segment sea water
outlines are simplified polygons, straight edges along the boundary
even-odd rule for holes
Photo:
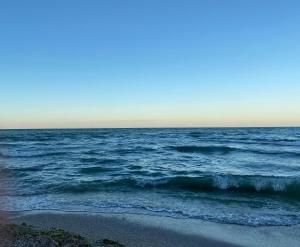
[[[0,195],[1,209],[7,211],[52,210],[92,212],[128,213],[164,216],[176,218],[195,219],[234,224],[256,226],[296,225],[300,223],[300,128],[195,128],[167,129],[64,129],[42,130],[0,130]]]

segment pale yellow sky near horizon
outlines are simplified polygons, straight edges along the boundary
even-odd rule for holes
[[[4,108],[0,106],[0,129],[31,128],[98,128],[154,127],[257,127],[261,126],[265,127],[282,126],[300,126],[300,111],[297,102],[291,105],[290,102],[283,101],[279,104],[268,100],[253,99],[249,101],[238,98],[230,102],[228,100],[222,104],[207,100],[203,100],[200,105],[195,102],[178,102],[174,107],[172,103],[158,104],[144,104],[127,101],[122,104],[112,105],[90,105],[72,106],[71,104],[58,106],[44,106],[43,104],[30,107],[17,108],[10,111],[3,111]]]
[[[3,129],[51,128],[118,128],[167,127],[286,127],[300,127],[300,115],[295,112],[289,112],[274,114],[268,114],[263,112],[259,114],[253,114],[235,115],[237,116],[222,114],[221,113],[214,115],[209,114],[209,116],[204,114],[200,115],[180,117],[170,116],[165,117],[159,116],[155,118],[145,116],[133,118],[117,118],[105,119],[97,116],[89,117],[68,116],[56,118],[49,117],[41,117],[38,119],[33,119],[28,116],[23,116],[17,120],[8,118],[0,120],[0,128]]]

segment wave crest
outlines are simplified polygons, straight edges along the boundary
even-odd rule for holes
[[[227,153],[235,150],[236,149],[228,146],[171,146],[170,149],[175,150],[182,153],[202,153],[206,154],[217,153]]]
[[[296,151],[281,151],[273,150],[253,149],[247,149],[228,146],[220,146],[216,145],[206,146],[198,146],[193,145],[189,146],[170,146],[169,149],[174,150],[181,153],[192,153],[213,154],[227,154],[233,152],[240,152],[256,154],[266,155],[270,155],[289,156],[300,157],[300,153]]]
[[[179,190],[183,191],[198,192],[211,192],[226,191],[229,193],[239,193],[244,194],[251,193],[255,193],[271,195],[276,195],[286,197],[297,200],[300,200],[300,196],[299,192],[300,188],[300,178],[287,177],[255,176],[229,175],[207,175],[202,177],[197,177],[179,176],[161,179],[143,180],[139,180],[131,178],[123,178],[112,181],[106,180],[97,180],[87,181],[75,184],[62,184],[55,187],[55,191],[60,192],[68,192],[72,193],[81,192],[88,192],[112,189],[118,189],[122,188],[126,189],[161,189],[177,191]]]

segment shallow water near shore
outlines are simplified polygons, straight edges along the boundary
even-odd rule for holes
[[[1,130],[0,136],[1,185],[3,189],[0,195],[4,211],[46,210],[128,213],[170,217],[185,219],[197,219],[223,223],[253,226],[272,226],[295,225],[300,223],[300,128],[211,128],[207,129],[92,129],[46,130]]]

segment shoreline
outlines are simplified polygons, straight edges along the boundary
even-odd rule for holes
[[[199,220],[176,219],[162,216],[151,216],[135,214],[92,213],[82,212],[46,211],[28,211],[20,213],[11,213],[8,220],[12,223],[20,224],[24,222],[30,224],[46,229],[53,227],[59,228],[82,235],[82,236],[94,241],[105,238],[120,242],[128,247],[172,247],[176,246],[189,247],[195,247],[199,246],[204,247],[243,247],[270,247],[296,246],[300,239],[300,226],[260,227],[254,227],[224,224],[210,222]]]

